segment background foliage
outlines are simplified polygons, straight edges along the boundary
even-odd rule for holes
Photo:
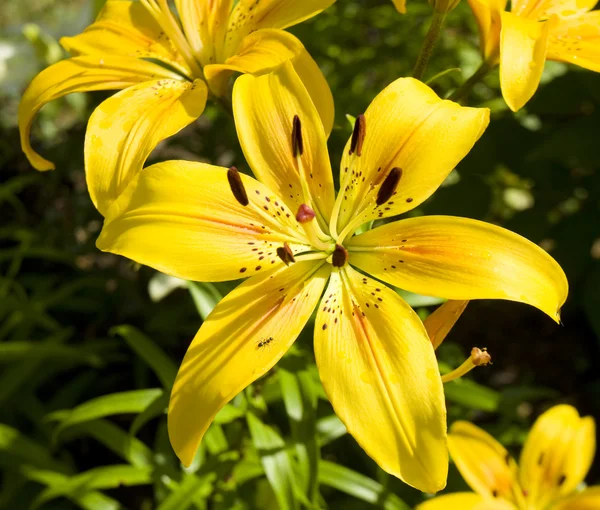
[[[171,509],[369,508],[406,509],[426,497],[382,472],[346,433],[323,394],[314,363],[309,327],[280,365],[227,406],[210,429],[191,469],[182,470],[168,443],[164,412],[177,366],[202,319],[234,284],[186,284],[96,249],[94,243],[102,222],[87,196],[83,170],[83,140],[86,119],[105,94],[73,95],[45,107],[34,130],[39,145],[59,169],[43,174],[33,171],[20,152],[16,116],[19,95],[36,71],[63,56],[56,38],[77,33],[91,21],[102,2],[89,0],[4,0],[0,5],[0,463],[1,470],[0,508]],[[600,417],[600,75],[549,62],[540,90],[524,111],[512,115],[499,97],[497,71],[474,89],[470,103],[491,107],[494,119],[484,136],[439,192],[412,214],[451,214],[493,221],[524,235],[550,251],[567,272],[571,288],[560,328],[532,307],[499,301],[473,301],[438,353],[442,369],[459,365],[474,345],[490,349],[495,365],[474,371],[466,380],[446,384],[449,420],[470,419],[489,430],[517,454],[531,421],[545,408],[557,402],[572,402],[582,413]],[[351,130],[344,114],[359,114],[385,85],[412,70],[431,12],[424,0],[408,0],[409,15],[399,16],[389,0],[341,0],[322,15],[293,29],[325,71],[336,101],[336,126],[329,143],[334,165]],[[231,120],[211,105],[200,120],[157,148],[150,160],[187,159],[246,169]],[[465,1],[447,18],[447,27],[425,79],[447,68],[461,67],[432,84],[443,95],[463,81],[479,64],[477,28]],[[412,303],[424,317],[440,301],[409,295]],[[447,491],[466,488],[452,465]],[[587,481],[600,482],[600,464],[597,460]]]

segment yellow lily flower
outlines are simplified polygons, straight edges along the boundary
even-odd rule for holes
[[[189,465],[203,436],[218,411],[241,390],[271,369],[290,347],[317,307],[314,338],[316,359],[324,388],[338,416],[363,449],[385,470],[423,491],[434,492],[444,487],[447,473],[446,420],[442,384],[432,344],[419,317],[394,291],[372,277],[412,291],[456,299],[497,298],[521,301],[538,307],[555,319],[567,293],[567,280],[557,263],[536,245],[499,227],[473,220],[440,216],[404,219],[352,236],[359,226],[373,219],[386,218],[408,211],[427,199],[471,148],[489,123],[489,110],[463,107],[439,98],[429,87],[411,78],[399,78],[380,93],[358,119],[341,161],[341,191],[336,197],[324,130],[307,90],[289,62],[272,73],[258,77],[247,75],[238,78],[233,89],[233,108],[239,141],[257,180],[230,170],[199,163],[174,161],[153,165],[140,172],[108,212],[97,247],[188,280],[221,281],[250,277],[224,298],[202,325],[185,356],[172,391],[168,419],[169,433],[174,450],[185,465]],[[441,338],[446,333],[433,321],[430,328]]]
[[[434,498],[418,506],[416,510],[591,510],[600,508],[600,486],[589,487],[581,491],[576,491],[590,469],[595,452],[595,423],[592,417],[581,418],[576,409],[568,405],[558,405],[543,413],[536,421],[525,443],[518,466],[506,449],[490,435],[470,422],[458,421],[451,426],[448,441],[450,452],[459,470],[475,493],[455,493]]]
[[[533,95],[538,87],[546,59],[575,64],[596,72],[600,71],[600,11],[589,12],[595,5],[598,0],[513,0],[510,11],[506,11],[507,0],[468,0],[476,17],[480,32],[480,45],[484,58],[490,66],[500,64],[500,78],[502,93],[507,104],[514,111],[519,110]]]
[[[51,170],[55,165],[34,151],[29,140],[32,120],[43,104],[70,93],[97,90],[122,90],[98,106],[89,120],[85,143],[85,164],[88,187],[95,206],[104,215],[112,203],[125,188],[159,142],[177,132],[200,116],[204,110],[209,90],[217,99],[226,95],[228,78],[235,72],[261,74],[269,71],[290,59],[314,100],[328,134],[333,126],[333,100],[328,86],[319,68],[296,37],[282,30],[317,14],[332,4],[335,0],[261,0],[240,0],[233,8],[234,0],[175,0],[179,20],[171,11],[166,0],[108,0],[96,21],[78,36],[61,38],[61,45],[74,56],[49,67],[36,76],[25,92],[19,108],[19,124],[22,148],[32,165],[39,170]]]

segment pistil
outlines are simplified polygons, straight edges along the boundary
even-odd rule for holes
[[[315,219],[316,215],[315,211],[306,204],[302,204],[299,209],[296,215],[296,219],[304,230],[308,239],[312,246],[319,250],[330,251],[333,247],[333,242],[330,237],[323,233]]]
[[[308,184],[307,177],[307,173],[304,167],[302,156],[304,152],[304,146],[301,121],[298,115],[294,115],[292,123],[292,133],[291,137],[292,153],[293,157],[296,159],[297,169],[302,191],[304,203],[315,211],[316,209],[317,220],[323,228],[326,228],[327,223],[321,212],[312,201],[312,196]],[[322,230],[320,226],[318,230]]]

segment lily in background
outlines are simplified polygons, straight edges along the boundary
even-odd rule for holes
[[[510,12],[506,10],[507,0],[468,0],[478,22],[480,33],[480,45],[484,60],[484,66],[488,69],[500,63],[500,80],[502,93],[507,104],[513,111],[517,111],[526,104],[536,91],[540,81],[546,59],[575,64],[596,72],[600,71],[600,11],[590,12],[598,0],[512,0]]]
[[[256,179],[229,169],[194,162],[172,161],[150,166],[137,174],[108,212],[97,246],[182,279],[206,281],[246,280],[222,300],[204,322],[186,353],[172,390],[168,419],[169,434],[174,450],[185,465],[191,464],[202,437],[220,409],[240,391],[270,370],[287,351],[317,308],[314,335],[316,360],[323,385],[337,415],[365,451],[385,470],[422,491],[435,492],[445,487],[448,465],[444,393],[433,345],[419,317],[391,286],[454,300],[428,323],[436,347],[466,304],[464,300],[486,298],[508,299],[531,304],[556,319],[567,294],[567,282],[561,267],[541,248],[514,233],[484,222],[445,216],[416,217],[395,221],[356,235],[362,224],[407,212],[427,199],[469,151],[488,125],[489,111],[442,100],[426,85],[411,78],[400,78],[384,89],[358,118],[342,157],[339,177],[342,189],[336,194],[323,125],[309,93],[289,61],[272,73],[257,77],[248,74],[237,79],[233,91],[233,110],[240,144]],[[485,364],[485,356],[473,355],[472,365]]]
[[[234,5],[233,0],[175,0],[178,17],[171,11],[167,0],[108,0],[95,22],[78,36],[61,38],[61,45],[74,56],[49,67],[36,76],[25,92],[19,108],[19,124],[22,148],[32,165],[39,170],[51,170],[55,165],[34,151],[29,140],[33,118],[42,106],[48,102],[73,92],[123,89],[99,105],[89,119],[85,143],[86,178],[93,203],[103,215],[128,184],[160,141],[176,133],[202,115],[209,94],[226,103],[228,79],[234,73],[266,73],[287,60],[291,61],[316,105],[327,133],[333,126],[333,100],[328,86],[319,68],[296,37],[282,30],[314,16],[332,4],[335,0],[241,0]]]
[[[568,405],[558,405],[545,412],[536,421],[525,443],[518,466],[506,449],[490,435],[470,422],[458,421],[451,426],[448,441],[450,452],[457,467],[475,493],[456,493],[437,497],[419,506],[417,510],[592,510],[600,508],[600,485],[578,490],[592,463],[595,452],[595,423],[592,417],[580,417],[576,409]]]

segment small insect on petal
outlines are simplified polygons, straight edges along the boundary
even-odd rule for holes
[[[394,167],[386,177],[379,189],[376,200],[376,204],[379,206],[383,204],[389,200],[393,195],[398,185],[402,175],[402,169],[398,167]]]
[[[293,156],[295,157],[303,154],[303,139],[302,134],[301,123],[298,115],[295,115],[293,119],[292,134],[292,148]]]
[[[364,115],[360,114],[356,119],[353,132],[349,151],[349,155],[351,155],[355,152],[360,157],[362,153],[362,148],[364,140],[366,133],[366,119]]]
[[[236,167],[233,166],[228,169],[227,174],[227,178],[232,192],[235,198],[242,206],[246,206],[250,203],[244,186],[239,173]]]
[[[347,262],[349,257],[348,252],[344,246],[337,244],[334,251],[332,255],[332,265],[335,267],[343,267]]]
[[[277,255],[287,266],[291,263],[295,262],[294,253],[286,242],[282,247],[278,247],[276,250]]]
[[[267,347],[273,342],[274,338],[271,336],[263,338],[261,338],[257,343],[257,349],[262,350]]]
[[[296,220],[300,223],[305,223],[310,221],[315,218],[316,214],[312,208],[305,204],[301,204],[296,215]]]

